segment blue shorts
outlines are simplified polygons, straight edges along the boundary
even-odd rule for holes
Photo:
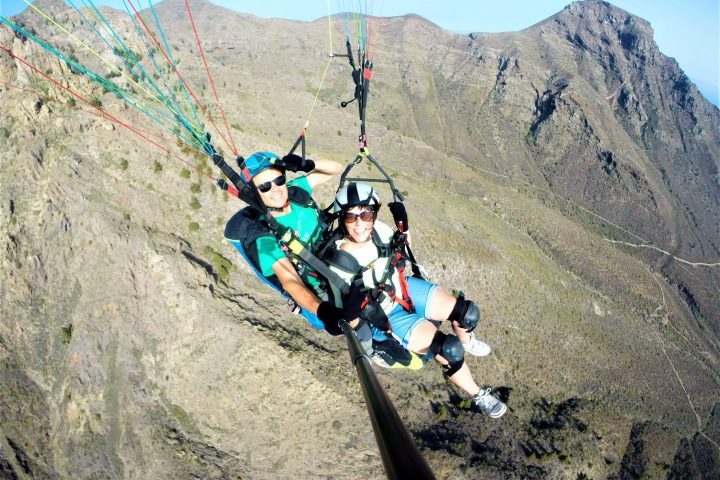
[[[438,286],[425,280],[413,277],[407,277],[408,293],[412,300],[416,311],[412,313],[407,312],[401,305],[396,305],[389,315],[389,319],[392,330],[392,335],[406,348],[415,328],[427,319],[426,311],[428,311]],[[373,334],[373,338],[380,341],[386,338],[386,333],[372,326]]]

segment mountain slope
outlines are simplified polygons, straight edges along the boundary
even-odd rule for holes
[[[573,3],[562,12],[520,33],[453,35],[417,16],[377,19],[376,65],[368,114],[371,153],[387,167],[407,196],[417,256],[441,285],[465,291],[484,311],[478,334],[494,347],[490,358],[467,360],[478,381],[498,387],[512,410],[499,422],[470,413],[435,365],[416,373],[380,370],[379,376],[439,478],[538,478],[713,477],[720,464],[720,368],[718,354],[718,268],[685,265],[657,252],[609,242],[645,243],[628,231],[687,260],[717,261],[719,116],[672,61],[656,50],[648,23],[602,1]],[[0,137],[0,237],[2,241],[0,301],[0,472],[21,477],[226,478],[383,478],[383,472],[359,388],[342,341],[315,330],[287,311],[283,301],[259,282],[222,238],[223,224],[240,206],[216,191],[202,174],[182,175],[184,165],[110,122],[74,108],[64,93],[4,54],[0,59],[2,130]],[[191,3],[212,72],[241,153],[287,149],[304,123],[326,63],[327,22],[274,21],[231,12],[203,1]],[[352,95],[347,66],[334,60],[330,65],[309,129],[310,154],[348,161],[355,156],[356,110],[337,107]],[[152,129],[144,120],[30,43],[2,28],[0,43],[132,123]],[[158,4],[158,15],[192,86],[208,84],[180,0]],[[72,20],[62,2],[39,3],[60,19]],[[20,20],[61,40],[31,14]],[[318,193],[326,204],[334,190],[332,184]],[[207,85],[201,95],[212,104]]]

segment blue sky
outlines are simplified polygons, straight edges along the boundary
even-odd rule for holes
[[[373,5],[372,12],[379,16],[393,16],[416,13],[446,29],[457,33],[515,31],[528,27],[562,10],[571,1],[567,0],[449,0],[439,1],[381,0],[210,0],[215,4],[263,17],[283,18],[308,21],[327,15],[329,6],[330,13],[347,10],[346,5],[356,6],[361,3]],[[676,59],[685,72],[707,98],[716,105],[720,105],[720,0],[611,0],[611,3],[649,21],[655,32],[655,40],[663,53]],[[24,0],[0,0],[0,14],[8,16],[15,14],[28,6]],[[94,4],[104,4],[122,8],[122,0],[94,0]],[[146,6],[148,0],[134,0],[136,6]]]

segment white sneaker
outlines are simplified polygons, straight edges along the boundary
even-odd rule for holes
[[[474,332],[469,332],[470,338],[468,343],[462,343],[466,353],[476,356],[486,356],[492,351],[489,345],[476,338]]]
[[[374,351],[370,356],[371,359],[374,364],[380,367],[385,368],[392,368],[392,366],[383,358]]]
[[[473,403],[484,413],[492,418],[498,418],[504,415],[508,407],[501,401],[491,394],[491,389],[487,388],[486,390],[481,390],[473,399]]]

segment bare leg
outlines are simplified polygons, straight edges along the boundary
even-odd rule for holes
[[[426,313],[429,319],[436,320],[447,320],[453,309],[457,300],[455,297],[441,288],[437,288],[434,295],[429,309]],[[470,339],[466,329],[460,326],[458,322],[453,321],[451,323],[453,331],[458,337],[463,344],[467,343]]]
[[[429,321],[425,321],[413,330],[407,349],[420,354],[426,353],[436,333],[437,329],[433,323]],[[473,397],[480,392],[480,388],[474,380],[467,365],[463,364],[461,368],[449,378],[453,383]],[[436,355],[435,360],[442,365],[447,365],[448,361],[440,355]]]
[[[463,364],[459,370],[449,378],[452,383],[466,392],[472,397],[476,396],[480,392],[480,388],[474,380],[467,364]],[[448,361],[439,355],[434,358],[435,360],[442,365],[447,365]]]

